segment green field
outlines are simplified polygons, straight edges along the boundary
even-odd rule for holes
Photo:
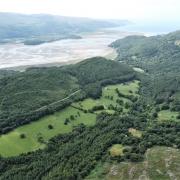
[[[46,142],[55,135],[60,134],[71,132],[73,126],[82,123],[89,126],[94,125],[96,120],[96,116],[94,114],[86,113],[86,114],[74,108],[70,107],[69,107],[65,109],[52,115],[47,116],[43,118],[38,121],[32,123],[18,128],[11,132],[5,135],[0,136],[0,154],[5,157],[10,156],[15,156],[20,154],[23,153],[31,151],[36,150],[45,146],[45,144],[43,143],[38,142],[38,138],[42,137],[45,142]],[[64,125],[64,123],[65,119],[70,117],[70,115],[72,115],[76,116],[75,120],[72,120],[68,125]],[[20,134],[25,134],[26,138],[22,139],[21,137],[20,139]],[[49,129],[48,126],[50,123],[53,127],[53,129]],[[78,111],[80,114],[80,116],[77,115]]]
[[[162,110],[164,111],[160,111],[158,114],[158,120],[161,121],[167,121],[171,120],[176,121],[177,120],[178,112],[176,112],[168,110]]]
[[[135,81],[128,83],[124,84],[112,85],[104,87],[103,89],[101,98],[96,100],[92,99],[89,98],[84,100],[77,103],[73,103],[73,106],[80,108],[82,108],[86,110],[92,109],[94,106],[99,105],[103,105],[106,111],[107,112],[111,113],[113,112],[108,110],[108,106],[111,104],[114,106],[118,106],[118,105],[116,101],[118,99],[124,100],[123,101],[125,104],[126,102],[131,103],[131,102],[129,99],[120,97],[119,99],[118,95],[115,90],[116,88],[122,93],[126,95],[131,95],[138,96],[138,92],[137,94],[139,87],[139,81]],[[125,106],[122,106],[125,113],[127,110],[123,107]],[[129,91],[131,90],[132,92]]]
[[[137,163],[124,162],[120,163],[108,163],[110,162],[103,163],[99,163],[96,167],[86,179],[87,180],[103,180],[101,179],[108,180],[143,180],[149,179],[158,180],[164,179],[171,180],[180,179],[180,150],[174,149],[175,148],[161,147],[156,147],[149,149],[145,155],[145,159],[143,162]]]
[[[90,113],[85,113],[82,111],[70,106],[70,107],[66,108],[63,110],[52,115],[47,116],[37,121],[20,127],[7,134],[0,136],[0,154],[4,157],[15,156],[24,153],[36,150],[45,147],[46,142],[51,138],[59,134],[67,133],[72,131],[73,126],[77,125],[82,123],[88,126],[94,125],[96,120],[96,114]],[[96,100],[90,99],[89,98],[77,103],[73,103],[73,106],[82,108],[87,110],[92,108],[93,106],[100,105],[104,105],[105,109],[108,113],[113,113],[113,110],[109,110],[107,109],[110,104],[114,106],[119,106],[115,101],[119,98],[115,90],[117,87],[121,93],[125,94],[132,94],[135,96],[139,95],[136,93],[139,87],[138,82],[139,81],[135,81],[125,84],[113,85],[105,87],[103,89],[101,98]],[[71,116],[72,115],[76,118],[66,125],[64,124],[65,120]],[[125,98],[120,98],[125,102],[130,102],[130,100]],[[22,134],[25,135],[25,139],[20,137]],[[112,95],[113,99],[106,98]],[[49,125],[52,125],[52,129],[48,128]],[[128,110],[124,108],[124,113]],[[99,113],[102,111],[98,111],[95,113]],[[130,93],[129,90],[133,91]],[[78,114],[79,111],[80,117]]]

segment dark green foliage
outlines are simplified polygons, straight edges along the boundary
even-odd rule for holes
[[[49,128],[50,130],[54,128],[50,123],[48,126],[48,130]]]
[[[74,128],[72,132],[68,134],[60,135],[51,139],[48,143],[39,137],[39,142],[48,144],[44,150],[40,150],[12,158],[0,158],[0,179],[4,180],[29,179],[69,179],[77,180],[82,179],[88,175],[94,168],[100,160],[105,161],[130,161],[137,162],[142,160],[147,149],[157,145],[160,146],[167,146],[180,148],[180,122],[167,121],[162,123],[157,120],[160,109],[167,109],[176,110],[180,107],[179,98],[179,62],[178,58],[180,49],[172,42],[177,39],[179,33],[177,32],[166,36],[160,36],[147,38],[142,36],[139,37],[135,36],[116,41],[113,45],[123,54],[119,53],[119,60],[127,61],[129,64],[138,66],[144,68],[148,74],[138,75],[138,77],[141,81],[140,97],[135,97],[132,95],[125,95],[116,90],[119,97],[129,98],[132,102],[130,105],[119,100],[116,102],[123,105],[129,110],[128,113],[122,113],[122,106],[119,110],[111,104],[107,109],[113,109],[116,113],[112,115],[105,113],[97,115],[96,124],[92,127],[86,127],[82,124]],[[96,57],[74,65],[57,68],[58,71],[65,74],[71,79],[75,80],[75,84],[80,88],[81,92],[85,92],[83,97],[89,97],[97,98],[101,93],[102,86],[115,83],[124,82],[134,79],[135,75],[133,71],[128,67],[117,62],[108,61],[102,58]],[[125,148],[122,155],[118,157],[111,157],[108,152],[109,148],[115,144],[122,144]],[[129,132],[129,128],[133,128],[142,132],[142,137],[135,137]],[[66,119],[64,123],[67,124],[76,118],[69,115],[69,119]],[[95,106],[94,110],[100,109],[103,107]],[[5,80],[4,86],[9,87]],[[69,102],[70,103],[75,100],[78,100],[79,97]],[[30,71],[34,70],[36,73],[36,69],[32,69]],[[51,110],[58,110],[51,108]]]
[[[61,109],[68,105],[73,96],[65,101],[57,102],[57,101],[62,99],[66,97],[80,88],[77,82],[76,78],[64,72],[59,68],[33,68],[21,73],[17,73],[16,75],[3,78],[0,81],[0,99],[1,103],[0,108],[0,131],[4,132],[8,131],[8,128],[12,129],[13,128],[37,119],[42,116],[53,112],[56,108]],[[82,97],[77,92],[76,96]],[[50,103],[55,103],[50,106],[46,106],[52,104]]]
[[[139,75],[141,81],[141,85],[143,85],[142,90],[145,96],[151,100],[155,100],[157,104],[159,104],[167,102],[172,101],[173,96],[180,91],[180,76],[179,71],[180,63],[179,58],[180,60],[180,46],[175,41],[179,41],[180,31],[161,36],[154,36],[150,37],[140,36],[133,36],[127,37],[123,39],[118,40],[111,44],[112,47],[116,48],[118,55],[117,60],[122,61],[134,66],[142,68],[147,74]],[[176,107],[173,106],[174,109],[179,107]]]
[[[104,86],[108,84],[113,84],[123,81],[121,82],[126,82],[126,77],[127,79],[127,81],[135,75],[130,67],[126,65],[124,65],[120,63],[115,61],[114,60],[113,64],[111,60],[106,60],[105,58],[101,57],[94,57],[81,62],[73,66],[70,66],[67,70],[73,75],[77,77],[77,78],[82,87],[88,84],[100,83]]]
[[[169,105],[168,104],[164,104],[161,106],[161,110],[168,110],[169,109]]]
[[[95,111],[104,110],[104,106],[102,105],[96,105],[98,106],[94,106],[90,111],[94,112]]]
[[[177,117],[177,119],[179,119],[180,121],[180,113]]]
[[[75,117],[72,115],[70,115],[70,120],[75,120]]]
[[[65,125],[67,125],[70,121],[67,117],[64,122]]]
[[[18,73],[17,71],[9,70],[0,70],[0,79],[5,77],[12,76]]]
[[[155,111],[152,115],[153,118],[157,118],[158,117],[158,113],[156,112]]]
[[[78,179],[86,176],[90,171],[97,163],[98,160],[107,153],[108,149],[112,144],[121,142],[125,143],[138,142],[135,138],[134,140],[128,139],[124,136],[128,133],[128,128],[132,127],[135,122],[139,123],[139,120],[130,117],[120,118],[116,116],[112,117],[106,115],[102,115],[98,118],[96,127],[86,128],[82,125],[79,126],[74,129],[73,132],[68,135],[62,135],[55,138],[50,141],[47,148],[43,150],[32,153],[7,160],[6,158],[0,162],[5,164],[0,170],[0,175],[1,179],[9,179],[18,177],[25,178],[29,177],[31,179],[35,178],[40,179],[43,177],[47,176],[49,172],[53,172],[52,173],[49,178],[51,179],[57,175],[59,179],[68,179],[71,177]],[[18,164],[18,171],[15,167],[12,169],[13,164]]]
[[[0,79],[0,133],[5,133],[23,124],[25,124],[38,119],[43,116],[54,113],[55,111],[60,110],[69,105],[73,102],[88,97],[97,98],[101,96],[102,90],[102,86],[109,84],[114,84],[120,82],[125,82],[135,78],[135,74],[133,70],[127,66],[122,64],[118,62],[111,61],[101,57],[97,57],[86,60],[75,65],[60,67],[38,68],[30,68],[23,72],[19,73]]]
[[[101,83],[93,83],[89,84],[84,87],[84,91],[85,91],[88,97],[92,97],[92,98],[96,99],[100,97],[102,93],[102,88],[100,84]]]
[[[20,134],[20,138],[22,139],[26,138],[26,135],[24,134]]]

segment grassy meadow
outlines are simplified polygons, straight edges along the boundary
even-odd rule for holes
[[[162,110],[164,111],[160,111],[158,114],[158,120],[161,121],[171,121],[169,120],[176,121],[177,120],[178,112],[167,110]]]
[[[88,110],[97,105],[102,105],[105,107],[105,111],[109,113],[113,113],[113,110],[108,110],[108,106],[111,104],[114,106],[118,106],[116,100],[119,98],[115,90],[117,87],[121,93],[126,94],[133,94],[134,96],[138,96],[137,92],[139,87],[138,81],[134,81],[126,84],[121,84],[108,86],[104,87],[102,93],[102,97],[96,100],[88,98],[80,102],[75,103],[71,104],[75,107],[70,106],[61,111],[57,112],[52,115],[45,116],[39,120],[26,125],[24,125],[4,135],[0,135],[0,155],[4,157],[15,156],[20,154],[25,153],[39,149],[44,148],[49,139],[57,135],[66,133],[71,132],[73,127],[81,123],[86,124],[84,125],[90,126],[94,125],[96,121],[96,114],[102,111],[98,111],[94,113],[85,113],[79,109],[73,108],[76,107]],[[70,119],[71,114],[75,118],[69,122],[70,123],[65,124],[66,118]],[[121,98],[125,104],[125,102],[130,102],[130,100],[125,98]],[[122,104],[123,112],[127,111]],[[128,92],[131,90],[133,92]]]
[[[22,126],[7,134],[0,136],[0,154],[5,157],[10,156],[15,156],[20,154],[23,153],[36,150],[45,146],[45,143],[39,142],[38,138],[42,141],[46,142],[55,135],[67,133],[72,131],[73,126],[77,125],[81,123],[82,123],[89,126],[94,125],[96,120],[96,116],[93,114],[87,113],[83,113],[83,112],[71,107],[68,107],[63,110],[52,115],[47,116],[33,123]],[[70,117],[72,114],[75,118],[75,120],[71,120],[67,125],[64,124],[65,120],[65,119]],[[24,134],[26,138],[20,138],[20,134]],[[48,129],[48,125],[52,125],[52,129]],[[79,111],[79,116],[78,114]]]
[[[118,106],[118,103],[115,101],[118,99],[121,99],[124,103],[129,102],[127,103],[131,103],[131,101],[129,99],[121,97],[119,98],[118,95],[115,90],[116,90],[116,88],[123,94],[127,95],[131,95],[138,96],[139,82],[140,81],[132,81],[134,82],[126,83],[127,84],[110,85],[103,88],[102,94],[101,98],[100,98],[96,100],[89,98],[86,99],[82,101],[75,103],[73,103],[73,106],[76,107],[81,108],[87,110],[92,109],[92,107],[99,105],[103,105],[105,109],[106,112],[111,113],[112,113],[112,111],[107,109],[109,105]],[[126,112],[128,110],[126,110],[123,105],[123,111]]]

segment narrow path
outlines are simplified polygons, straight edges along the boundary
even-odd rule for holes
[[[62,99],[55,102],[49,104],[41,107],[41,108],[35,110],[35,112],[38,111],[45,109],[43,108],[47,108],[47,107],[55,104],[63,101],[68,99],[74,95],[81,91],[82,90],[78,90],[72,93],[66,97]]]

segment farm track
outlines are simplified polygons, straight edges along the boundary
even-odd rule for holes
[[[48,106],[52,106],[56,104],[64,101],[68,99],[74,95],[81,91],[80,89],[72,93],[66,97],[62,99],[49,104],[42,107],[34,111],[35,112],[40,111],[48,107]]]

